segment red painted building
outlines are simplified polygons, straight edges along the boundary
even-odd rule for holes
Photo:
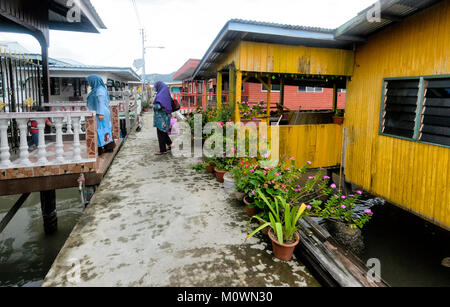
[[[333,101],[333,89],[329,88],[301,88],[297,86],[285,86],[284,106],[294,111],[301,110],[327,110],[332,109]],[[243,96],[247,96],[250,103],[256,103],[262,101],[266,102],[267,98],[267,91],[263,88],[261,84],[251,83],[246,83],[244,86]],[[272,87],[271,98],[271,102],[274,104],[280,102],[280,95],[279,86],[275,85]],[[341,90],[338,94],[338,109],[345,109],[345,104],[346,94],[344,90]]]
[[[292,111],[305,110],[333,110],[333,89],[329,88],[316,88],[292,86],[285,86],[285,92],[284,105]],[[174,74],[173,80],[183,81],[182,93],[177,99],[184,105],[195,106],[203,103],[205,94],[205,83],[201,81],[192,81],[191,77],[196,68],[199,64],[200,60],[190,59]],[[261,84],[253,83],[244,83],[242,93],[242,99],[251,103],[257,103],[261,101],[267,102],[267,92]],[[206,85],[207,99],[208,103],[215,103],[216,85],[216,79],[210,79]],[[273,106],[280,101],[280,85],[272,84],[271,101]],[[338,109],[345,109],[345,105],[346,95],[345,90],[339,90],[338,97]],[[227,101],[228,85],[225,79],[223,91],[225,97],[223,101]]]

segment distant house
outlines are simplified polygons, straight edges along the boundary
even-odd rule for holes
[[[293,111],[306,110],[331,110],[333,107],[333,89],[327,88],[299,86],[285,86],[285,90],[284,103],[285,107]],[[183,97],[181,99],[185,104],[196,105],[203,100],[205,83],[191,79],[201,60],[193,59],[189,59],[174,75],[173,80],[182,81],[182,86],[181,93]],[[247,82],[242,85],[242,99],[253,104],[263,101],[267,103],[267,91],[261,84]],[[217,94],[216,84],[217,85],[216,79],[209,79],[206,85],[207,98],[208,104],[215,104],[217,100],[213,97]],[[271,99],[271,103],[275,104],[280,102],[280,84],[272,84]],[[340,89],[338,95],[338,109],[345,109],[346,89]],[[222,91],[225,100],[228,101],[229,84],[224,80]],[[174,90],[173,94],[178,94]]]
[[[131,83],[141,82],[141,79],[132,68],[128,67],[88,66],[71,59],[61,59],[49,58],[50,92],[50,102],[61,101],[73,101],[86,100],[88,93],[88,85],[86,77],[92,74],[98,74],[103,80],[107,86],[109,91],[122,91],[135,86]],[[31,54],[18,43],[3,43],[3,45],[18,48],[12,50],[17,50],[26,51],[22,55],[31,59],[35,62],[41,61],[41,54]],[[27,82],[35,82],[34,78],[30,78]]]

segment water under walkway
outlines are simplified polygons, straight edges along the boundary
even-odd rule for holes
[[[222,187],[211,175],[197,173],[188,166],[197,160],[193,158],[176,158],[171,155],[155,156],[157,149],[156,130],[152,126],[152,115],[148,114],[144,117],[145,125],[141,132],[131,135],[121,150],[85,212],[61,251],[44,281],[43,286],[203,286],[211,287],[226,286],[320,286],[317,282],[299,261],[281,262],[273,257],[272,248],[263,236],[245,242],[248,217],[244,208],[239,202],[232,200]]]

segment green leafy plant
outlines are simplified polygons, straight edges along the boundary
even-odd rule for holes
[[[242,119],[246,120],[247,119],[256,119],[256,117],[258,117],[262,115],[265,115],[267,111],[265,109],[265,104],[262,100],[261,102],[253,106],[252,106],[247,102],[242,102],[238,104],[239,106],[239,111],[241,118]]]
[[[294,237],[298,230],[299,229],[298,222],[303,216],[306,209],[305,203],[300,206],[292,206],[288,204],[285,198],[278,196],[271,202],[259,191],[260,196],[270,210],[267,220],[258,215],[251,218],[249,222],[247,233],[253,218],[264,224],[255,230],[255,231],[248,235],[247,240],[259,232],[268,227],[272,229],[277,238],[277,239],[280,244],[288,243],[294,243],[295,241]]]
[[[142,108],[144,109],[148,109],[150,106],[150,100],[144,100],[141,105]]]
[[[192,169],[198,171],[196,172],[201,172],[205,171],[207,164],[208,163],[199,163],[195,164],[191,164],[190,166]]]

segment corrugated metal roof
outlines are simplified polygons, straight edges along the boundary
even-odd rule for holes
[[[398,22],[407,17],[433,5],[443,0],[380,0],[380,1],[362,11],[355,17],[336,29],[334,33],[336,38],[347,35],[365,37],[375,33],[392,24]],[[377,7],[377,3],[378,3],[380,10],[378,15],[373,15],[373,19],[370,14],[374,14]],[[375,17],[380,17],[381,21],[377,21]]]
[[[211,45],[191,78],[196,78],[205,77],[203,73],[226,52],[228,47],[237,39],[245,41],[263,42],[276,44],[310,46],[315,47],[349,49],[356,43],[362,43],[367,41],[368,36],[377,32],[394,23],[399,22],[403,19],[435,4],[443,0],[380,0],[380,1],[362,11],[355,17],[336,29],[329,29],[314,27],[300,26],[248,20],[234,19],[228,21]],[[376,21],[370,20],[368,13],[373,11],[377,4],[379,4],[380,21]]]
[[[281,24],[277,23],[265,22],[251,20],[235,19],[231,19],[230,22],[235,22],[243,24],[247,24],[263,26],[277,27],[283,29],[299,30],[306,31],[314,32],[331,33],[335,30],[333,29],[324,28],[318,27],[312,27],[297,25]]]

